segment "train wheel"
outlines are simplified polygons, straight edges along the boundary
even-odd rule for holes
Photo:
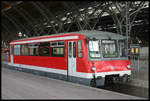
[[[91,88],[92,87],[96,87],[96,82],[93,78],[90,83]]]

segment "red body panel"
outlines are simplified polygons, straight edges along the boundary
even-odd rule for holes
[[[65,40],[65,56],[63,57],[52,57],[48,56],[50,57],[46,56],[17,56],[13,55],[15,65],[16,64],[22,64],[27,65],[38,66],[42,67],[51,68],[63,70],[67,70],[67,41],[72,41],[72,40],[72,39],[69,40]],[[78,36],[80,40],[81,39],[85,39],[85,36],[84,35],[74,34],[70,34],[66,35],[62,35],[48,36],[44,36],[36,38],[33,38],[18,40],[12,42],[16,42],[27,41],[32,40],[37,40],[41,39],[54,38],[66,36]],[[74,42],[75,40],[77,43],[77,39],[73,39]],[[9,63],[10,61],[10,55],[9,57]],[[58,39],[57,41],[59,41]]]
[[[14,56],[14,63],[19,64],[29,65],[36,66],[44,67],[48,68],[52,68],[64,70],[67,70],[67,62],[65,61],[65,57],[48,57],[34,56]]]
[[[81,40],[83,53],[83,57],[81,58],[77,58],[77,72],[81,72],[88,73],[89,71],[88,57],[87,52],[87,48],[85,40]],[[78,46],[77,45],[77,47],[78,47]],[[77,50],[77,52],[78,52],[78,51]]]
[[[90,61],[89,64],[89,68],[91,68],[94,66],[96,67],[96,72],[99,72],[97,73],[101,72],[105,72],[118,71],[123,71],[130,70],[132,69],[129,69],[128,70],[127,65],[131,64],[126,60],[104,60],[106,61],[102,60],[104,61]],[[92,70],[91,69],[88,70],[90,71],[91,70],[92,73]]]

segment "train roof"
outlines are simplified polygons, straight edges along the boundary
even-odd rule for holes
[[[121,39],[119,40],[123,39],[127,38],[126,37],[122,35],[120,35],[116,33],[108,32],[104,31],[90,30],[82,30],[80,31],[72,32],[60,33],[51,35],[39,36],[27,38],[20,39],[18,40],[13,40],[16,41],[21,41],[27,39],[42,38],[48,37],[51,36],[66,35],[72,34],[76,34],[77,36],[77,34],[81,35],[85,35],[87,37],[85,38],[90,38],[90,39],[94,38],[99,39]]]
[[[108,32],[104,31],[90,30],[81,30],[83,31],[75,32],[74,33],[84,34],[85,36],[90,38],[91,36],[91,38],[102,39],[125,39],[126,37],[122,35],[120,35],[116,33]]]
[[[59,35],[72,34],[82,34],[86,36],[86,37],[90,37],[93,38],[94,37],[98,39],[125,39],[126,37],[127,36],[119,35],[120,34],[105,31],[89,30],[80,30],[82,31],[71,32],[63,33],[53,34],[55,35]]]

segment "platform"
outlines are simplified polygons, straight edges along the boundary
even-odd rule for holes
[[[73,83],[64,81],[40,76],[27,73],[21,72],[14,70],[9,69],[4,67],[2,67],[2,99],[143,99],[143,98],[132,96],[115,92],[99,89]]]

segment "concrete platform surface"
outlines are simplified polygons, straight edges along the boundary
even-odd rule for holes
[[[2,99],[144,99],[137,97],[128,95],[115,92],[99,89],[73,83],[60,80],[53,79],[36,75],[31,74],[9,69],[2,67]]]

